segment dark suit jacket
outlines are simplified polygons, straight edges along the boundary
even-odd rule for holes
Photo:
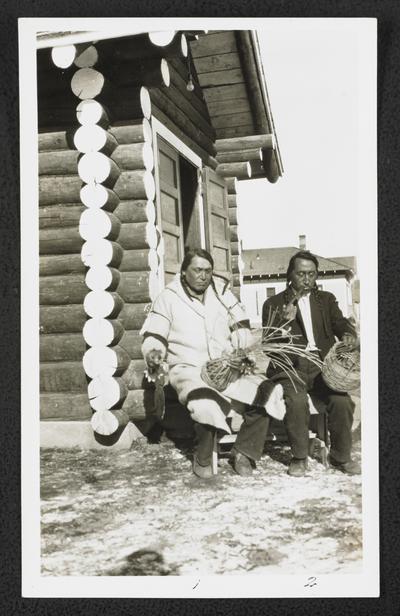
[[[333,294],[325,291],[317,291],[316,295],[313,291],[310,295],[310,306],[314,337],[317,346],[323,359],[335,342],[337,337],[340,340],[345,333],[350,333],[356,336],[356,333],[350,322],[344,317]],[[285,303],[293,297],[293,290],[289,289],[269,298],[264,302],[262,315],[263,321],[263,327],[267,325],[270,314],[276,311],[274,322],[270,324],[276,327],[280,326],[285,322],[283,318],[283,307]],[[292,334],[296,335],[295,344],[307,346],[307,339],[304,324],[298,307],[296,317],[288,326]]]

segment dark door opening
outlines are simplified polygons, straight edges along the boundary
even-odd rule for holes
[[[185,247],[201,247],[201,227],[199,209],[199,190],[198,169],[159,136],[158,143],[159,178],[160,219],[158,224],[161,228],[164,242],[164,265],[165,285],[169,282],[179,270],[184,254]]]

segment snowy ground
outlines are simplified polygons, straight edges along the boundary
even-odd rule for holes
[[[311,460],[307,477],[294,479],[286,474],[290,454],[287,446],[268,443],[265,453],[251,479],[236,476],[225,458],[220,459],[218,475],[210,481],[201,480],[192,475],[189,453],[164,438],[160,444],[150,444],[143,440],[134,442],[131,450],[125,452],[66,450],[43,450],[41,461],[42,531],[42,574],[59,576],[78,575],[145,575],[248,574],[357,573],[361,568],[362,550],[361,477],[347,477],[335,469],[326,470],[317,460]],[[354,445],[354,458],[360,460],[360,442]]]

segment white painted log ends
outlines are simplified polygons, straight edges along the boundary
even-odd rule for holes
[[[90,380],[88,394],[90,405],[94,412],[91,422],[94,430],[101,435],[112,435],[130,419],[125,411],[128,391],[124,374],[132,360],[130,343],[126,347],[127,333],[138,334],[142,317],[136,312],[154,298],[158,291],[159,250],[162,239],[157,234],[155,224],[155,185],[152,173],[154,162],[152,145],[151,102],[148,89],[133,82],[131,87],[126,87],[123,99],[116,98],[111,84],[102,72],[103,61],[95,44],[68,48],[52,54],[61,68],[72,67],[71,90],[77,98],[76,116],[80,126],[72,138],[79,157],[75,153],[70,156],[71,165],[77,165],[80,182],[76,182],[59,202],[77,203],[77,192],[84,207],[79,220],[79,232],[82,264],[88,268],[84,281],[88,291],[83,300],[83,309],[88,318],[83,325],[83,338],[88,347],[83,356],[83,367]],[[187,56],[188,48],[185,36],[174,32],[167,35],[163,31],[149,36],[152,45],[166,49],[166,57],[171,53],[170,44],[177,45],[182,56]],[[170,73],[167,61],[160,55],[158,70],[166,87],[170,85]],[[58,171],[58,160],[51,156],[43,161],[56,177]],[[126,318],[135,330],[125,332]],[[118,119],[118,126],[110,126],[110,118]],[[141,389],[136,399],[142,400],[143,396]],[[140,381],[136,378],[135,385],[139,389]],[[132,115],[137,115],[136,121],[131,121]],[[58,190],[54,177],[54,192]],[[129,308],[126,315],[122,311],[125,307]],[[124,120],[129,120],[129,124],[121,125]]]
[[[71,90],[80,100],[77,106],[77,118],[80,124],[74,136],[75,147],[82,154],[78,163],[78,175],[86,184],[80,189],[80,198],[85,208],[80,217],[79,234],[85,241],[82,247],[81,256],[82,262],[89,268],[86,274],[85,283],[89,290],[83,301],[84,310],[88,317],[83,327],[82,335],[89,348],[84,354],[83,365],[85,372],[91,380],[88,386],[88,394],[90,405],[95,412],[92,418],[92,427],[102,435],[114,433],[119,427],[118,419],[111,413],[110,409],[123,403],[128,390],[118,375],[122,364],[126,368],[129,363],[129,356],[122,348],[120,353],[115,350],[124,332],[121,322],[116,318],[123,306],[123,301],[115,291],[120,281],[120,274],[117,269],[122,259],[123,249],[113,241],[119,236],[121,222],[111,213],[119,205],[119,197],[112,189],[120,174],[118,164],[110,157],[119,144],[114,136],[108,129],[108,117],[101,103],[95,99],[107,90],[108,84],[102,73],[93,68],[99,59],[96,46],[92,45],[72,57],[77,69],[71,80]]]

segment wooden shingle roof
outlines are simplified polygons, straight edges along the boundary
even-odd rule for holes
[[[199,83],[203,91],[212,124],[216,132],[218,154],[218,140],[272,134],[275,147],[263,150],[263,158],[257,165],[256,160],[252,162],[252,178],[266,176],[273,182],[284,173],[262,66],[257,36],[255,31],[225,31],[210,31],[199,35],[198,39],[190,43],[191,52]]]

